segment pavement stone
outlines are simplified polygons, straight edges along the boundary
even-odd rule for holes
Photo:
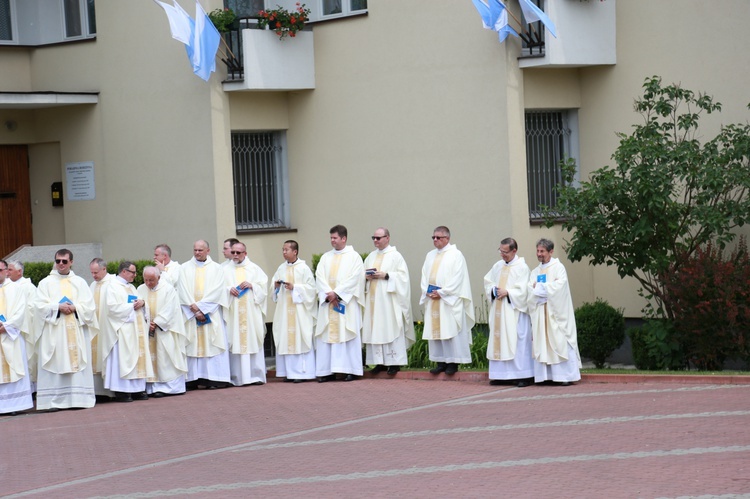
[[[485,373],[460,372],[451,378],[404,370],[394,377],[383,374],[350,382],[290,384],[271,377],[266,385],[189,392],[185,395],[124,404],[103,403],[92,409],[0,416],[0,495],[4,497],[333,497],[499,497],[750,497],[750,384],[743,379],[713,382],[685,375],[681,380],[648,377],[634,383],[585,376],[581,382],[567,387],[543,384],[524,388],[488,385]]]

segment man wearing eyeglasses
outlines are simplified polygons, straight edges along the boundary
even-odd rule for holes
[[[23,333],[25,321],[26,299],[22,289],[6,277],[8,270],[8,263],[0,259],[0,414],[13,414],[33,407],[31,384],[27,363],[26,346],[26,340]]]
[[[50,274],[39,283],[37,294],[33,304],[34,314],[34,336],[36,340],[38,358],[37,389],[37,410],[56,410],[70,408],[89,408],[95,406],[90,329],[98,327],[93,296],[86,281],[72,272],[73,256],[71,250],[61,249],[55,255],[55,265]]]
[[[518,387],[528,387],[534,379],[534,365],[532,356],[531,325],[527,310],[527,288],[530,272],[524,258],[517,256],[518,245],[514,238],[506,238],[501,241],[499,248],[501,260],[496,263],[484,278],[485,295],[490,302],[489,321],[489,335],[487,351],[489,362],[489,377],[491,385],[497,385],[514,380]]]
[[[366,364],[375,366],[369,371],[374,374],[387,370],[387,375],[394,375],[400,370],[399,366],[408,364],[407,349],[415,342],[414,327],[411,308],[410,287],[410,279],[407,264],[395,247],[390,245],[390,234],[387,228],[381,227],[376,229],[372,238],[376,251],[371,252],[365,260],[366,292],[362,333],[363,342],[366,346]]]
[[[231,383],[236,386],[262,384],[266,382],[266,371],[264,347],[264,341],[266,330],[265,323],[268,277],[259,266],[248,259],[245,243],[237,242],[232,245],[231,250],[232,262],[224,267],[224,274],[230,297],[226,318],[230,352],[230,363]]]
[[[316,269],[316,286],[319,302],[316,330],[316,372],[319,382],[336,380],[336,373],[345,374],[344,381],[352,381],[363,374],[361,340],[360,336],[362,321],[361,303],[364,298],[365,273],[362,259],[352,246],[347,244],[348,231],[344,225],[336,225],[329,230],[332,249],[323,255]]]
[[[471,330],[475,322],[470,283],[467,266],[463,255],[454,245],[450,244],[450,230],[443,225],[434,229],[432,239],[435,248],[427,254],[422,270],[420,304],[424,306],[424,319],[423,339],[428,340],[429,358],[438,365],[429,371],[434,375],[443,372],[447,375],[454,375],[458,370],[458,364],[471,362],[470,345],[472,341]]]
[[[186,321],[185,328],[188,339],[187,351],[188,363],[187,389],[196,389],[199,385],[208,388],[222,388],[228,386],[230,379],[229,354],[224,319],[224,312],[229,306],[223,270],[220,265],[211,259],[209,244],[204,240],[197,240],[193,246],[193,258],[181,265],[177,289],[179,298]]]
[[[119,402],[131,402],[135,400],[147,400],[146,385],[147,378],[155,378],[151,358],[149,339],[149,326],[145,314],[145,301],[139,297],[132,283],[137,271],[134,262],[124,261],[119,264],[117,275],[106,288],[106,320],[100,325],[102,349],[105,355],[104,386],[115,393],[115,400]]]

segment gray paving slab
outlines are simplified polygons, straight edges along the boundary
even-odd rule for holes
[[[126,404],[106,403],[92,409],[0,417],[0,440],[5,458],[0,461],[0,496],[18,497],[588,497],[750,497],[750,384],[616,384],[584,383],[568,386],[498,387],[476,382],[442,382],[429,380],[368,378],[354,382],[292,384],[273,381],[266,385],[192,392],[186,395]]]

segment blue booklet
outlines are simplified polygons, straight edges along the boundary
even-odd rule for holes
[[[0,322],[5,323],[6,321],[6,319],[4,315],[2,314],[0,314]]]
[[[537,276],[537,282],[544,283],[546,283],[546,274],[541,274]]]
[[[65,303],[73,304],[72,303],[72,302],[67,296],[63,296],[59,302],[60,304]]]
[[[196,322],[197,326],[204,326],[211,323],[212,322],[209,314],[205,314],[205,319],[206,320],[202,321],[196,319]]]
[[[440,287],[435,285],[429,284],[426,293],[429,294],[442,288]]]
[[[377,271],[377,269],[375,268],[368,268],[370,269],[366,269],[365,272],[366,275],[374,275]]]
[[[128,295],[128,303],[132,303],[138,300],[138,296],[134,295]]]
[[[333,310],[343,315],[345,314],[345,310],[346,308],[344,303],[340,302],[339,301],[338,306],[333,307]]]
[[[239,284],[238,286],[237,284],[236,289],[239,291],[238,298],[243,296],[243,295],[247,293],[247,291],[251,288],[247,288],[241,289]]]

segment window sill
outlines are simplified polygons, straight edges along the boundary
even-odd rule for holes
[[[270,228],[248,229],[236,229],[236,235],[255,234],[278,233],[283,233],[287,232],[292,233],[297,233],[297,228],[282,227],[277,228]]]

